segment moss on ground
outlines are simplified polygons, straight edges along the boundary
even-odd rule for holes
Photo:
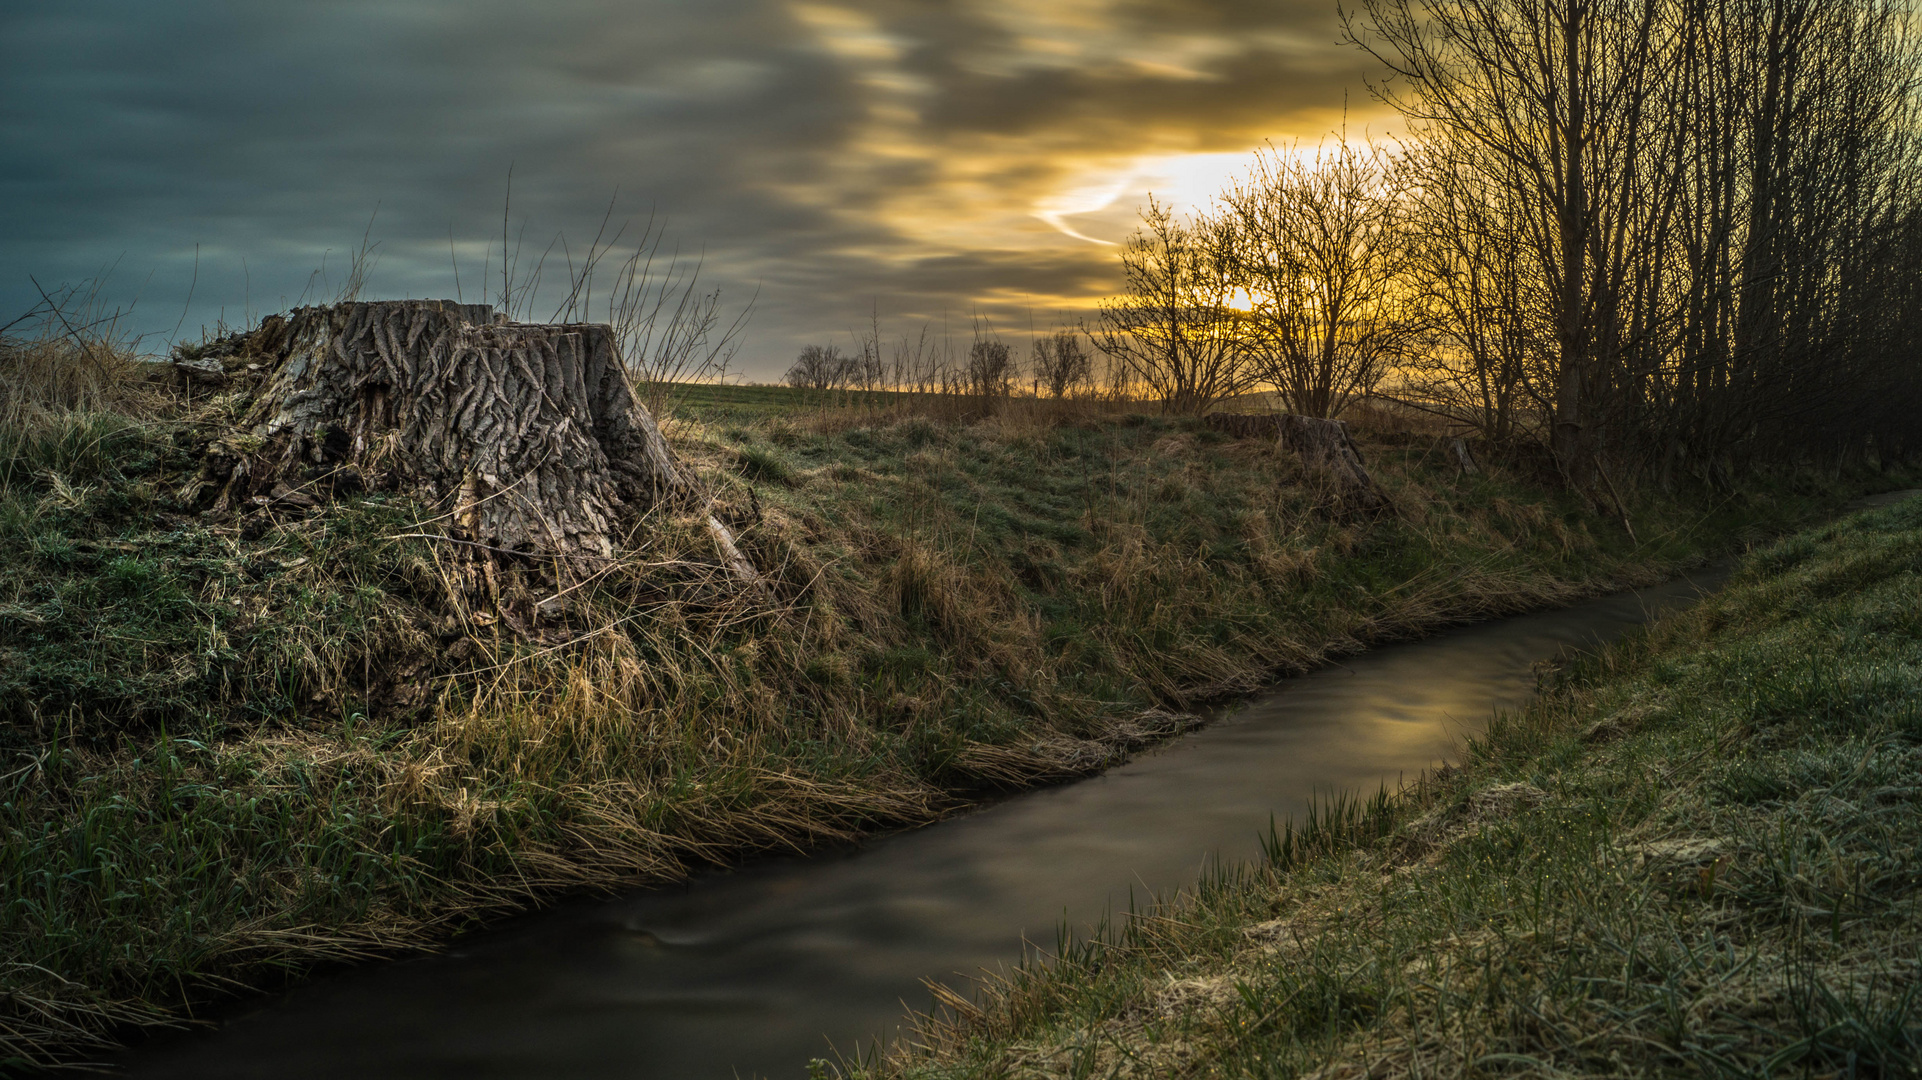
[[[1914,1076],[1922,1071],[1922,648],[1922,498],[1803,533],[1752,554],[1724,592],[1573,669],[1528,709],[1501,717],[1458,767],[1373,803],[1342,802],[1272,839],[1265,863],[1228,870],[1149,913],[999,981],[978,999],[949,993],[949,1013],[923,1025],[921,1050],[847,1070],[858,1077],[1315,1077],[1327,1080],[1472,1076]]]
[[[1326,487],[1287,453],[1167,418],[1007,406],[987,415],[930,416],[913,401],[852,399],[802,409],[760,388],[685,408],[668,429],[769,581],[765,595],[732,584],[698,515],[655,518],[622,564],[568,592],[553,624],[524,637],[462,603],[436,510],[378,493],[216,524],[178,501],[199,449],[231,407],[220,399],[143,416],[71,411],[23,417],[0,432],[0,876],[0,1055],[16,1064],[70,1059],[216,994],[293,975],[313,964],[427,946],[481,919],[567,889],[674,880],[693,867],[935,818],[989,791],[1094,770],[1186,725],[1181,710],[1368,644],[1646,581],[1894,479],[1790,480],[1729,497],[1628,493],[1640,544],[1617,523],[1517,467],[1462,478],[1429,438],[1381,430],[1364,442],[1399,514],[1374,521],[1343,521]]]

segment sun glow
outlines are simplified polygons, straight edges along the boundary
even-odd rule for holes
[[[1136,211],[1146,205],[1150,197],[1166,208],[1182,214],[1208,209],[1221,194],[1249,172],[1257,150],[1270,148],[1284,155],[1312,160],[1332,135],[1308,139],[1254,143],[1242,150],[1199,153],[1152,154],[1094,161],[1069,172],[1065,184],[1032,203],[1031,215],[1067,236],[1099,244],[1116,243],[1095,234],[1105,231],[1124,236],[1134,228]],[[1070,220],[1079,217],[1091,219],[1081,224]],[[1096,218],[1106,228],[1096,228]]]
[[[1116,242],[1091,235],[1096,229],[1069,221],[1074,217],[1102,215],[1109,230],[1119,228],[1123,235],[1132,229],[1133,211],[1147,204],[1149,198],[1181,214],[1207,207],[1234,178],[1247,170],[1254,149],[1243,151],[1148,155],[1090,165],[1070,174],[1069,181],[1057,191],[1036,201],[1031,214],[1069,237],[1104,245]]]

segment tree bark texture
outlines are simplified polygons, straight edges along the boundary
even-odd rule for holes
[[[505,322],[484,305],[412,300],[346,303],[271,316],[227,350],[259,367],[258,389],[237,433],[215,445],[201,479],[220,488],[212,510],[217,515],[337,489],[343,484],[407,489],[449,509],[461,539],[499,554],[558,559],[580,573],[614,555],[622,519],[695,492],[693,483],[673,459],[654,420],[631,393],[612,329],[598,324],[535,325]]]
[[[1390,509],[1391,504],[1372,479],[1345,422],[1284,413],[1266,414],[1234,414],[1210,413],[1203,419],[1210,427],[1240,438],[1273,438],[1298,454],[1306,468],[1323,472],[1333,480],[1345,509],[1371,514]]]

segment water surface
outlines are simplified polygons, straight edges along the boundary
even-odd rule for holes
[[[345,971],[238,1010],[219,1031],[156,1038],[118,1062],[139,1078],[312,1077],[794,1078],[804,1076],[806,1059],[898,1031],[906,1004],[926,1007],[922,977],[947,978],[1014,961],[1026,940],[1052,946],[1061,922],[1082,927],[1106,913],[1192,882],[1208,860],[1252,857],[1270,817],[1297,814],[1318,794],[1373,791],[1440,763],[1498,709],[1520,705],[1532,694],[1537,663],[1566,650],[1592,647],[1717,585],[1726,572],[1712,572],[1563,609],[1462,628],[1419,642],[1382,648],[1277,686],[1188,737],[1098,777],[1025,794],[936,825],[878,838],[854,850],[763,862],[608,901],[576,900],[460,940],[445,954]]]

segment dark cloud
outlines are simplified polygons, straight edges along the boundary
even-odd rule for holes
[[[0,17],[0,295],[9,318],[34,300],[29,281],[79,281],[114,267],[103,296],[163,339],[180,318],[199,254],[188,325],[236,321],[325,291],[367,229],[381,247],[371,288],[386,295],[436,295],[479,288],[483,262],[497,278],[502,207],[512,167],[511,234],[524,237],[523,269],[560,233],[549,267],[578,252],[618,190],[617,217],[656,215],[726,298],[760,297],[743,359],[751,376],[774,376],[800,342],[843,334],[875,308],[898,324],[988,315],[1001,327],[1072,317],[1114,281],[1113,249],[1066,235],[1036,212],[1103,240],[1124,235],[1135,203],[1157,185],[1206,186],[1180,155],[1240,153],[1268,136],[1317,135],[1350,97],[1364,105],[1359,57],[1337,44],[1333,5],[1322,0],[1063,0],[1043,5],[1005,0],[627,0],[358,0],[110,0],[83,5],[15,0]]]

